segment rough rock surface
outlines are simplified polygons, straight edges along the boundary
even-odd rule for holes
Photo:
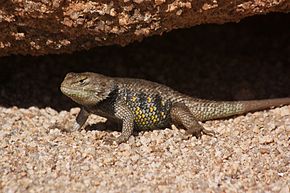
[[[205,23],[223,23],[231,21],[236,22],[245,17],[258,14],[264,14],[270,12],[288,12],[290,8],[290,0],[242,0],[238,1],[216,0],[123,0],[99,0],[95,1],[87,0],[40,0],[0,0],[0,56],[12,54],[29,54],[36,55],[52,53],[72,52],[72,51],[91,48],[96,46],[116,44],[125,45],[135,40],[140,40],[147,36],[158,34],[177,28],[189,27],[195,25]]]

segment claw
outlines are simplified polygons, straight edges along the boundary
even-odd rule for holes
[[[203,133],[203,134],[211,136],[216,137],[216,133],[214,131],[208,130],[204,128],[203,129],[201,132]]]
[[[79,124],[76,122],[75,122],[71,131],[76,131],[80,129],[80,124]]]

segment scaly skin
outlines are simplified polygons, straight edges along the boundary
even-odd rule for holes
[[[290,104],[290,98],[248,101],[211,101],[193,98],[173,90],[166,86],[156,83],[139,79],[117,78],[109,77],[99,74],[88,72],[83,73],[68,73],[62,83],[60,88],[63,93],[74,101],[82,106],[82,108],[76,119],[74,130],[80,129],[85,123],[88,117],[92,113],[105,117],[111,122],[122,124],[122,133],[117,139],[109,139],[109,143],[115,141],[118,143],[126,142],[131,135],[134,129],[142,130],[167,127],[174,124],[180,128],[184,128],[188,134],[199,137],[203,134],[214,134],[214,132],[205,129],[197,122],[227,117],[235,115],[243,114],[247,112],[265,109],[270,107]]]

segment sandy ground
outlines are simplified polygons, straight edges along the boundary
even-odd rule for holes
[[[140,43],[135,43],[125,47],[104,47],[71,55],[55,55],[38,57],[22,56],[11,56],[0,59],[0,191],[9,193],[18,192],[278,192],[285,193],[289,192],[290,152],[289,144],[290,134],[290,106],[252,113],[223,120],[210,121],[203,123],[204,127],[217,132],[217,137],[204,136],[200,139],[192,138],[185,140],[180,139],[180,131],[174,127],[162,130],[135,133],[126,144],[108,146],[104,144],[103,138],[110,135],[119,136],[119,131],[98,131],[97,123],[105,119],[95,116],[91,116],[86,130],[70,133],[63,130],[70,127],[80,108],[60,93],[59,85],[67,72],[93,71],[110,75],[143,78],[163,83],[184,93],[201,98],[221,100],[254,99],[285,97],[290,95],[290,49],[289,38],[290,30],[287,26],[289,15],[268,15],[268,16],[249,18],[238,24],[216,25],[205,25],[185,30],[177,30],[160,37],[152,37]]]

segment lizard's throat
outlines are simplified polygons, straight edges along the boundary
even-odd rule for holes
[[[96,95],[95,93],[88,91],[73,89],[65,87],[61,87],[60,90],[61,88],[62,93],[69,97],[70,98],[77,103],[83,105],[93,105],[105,99],[99,95]]]

